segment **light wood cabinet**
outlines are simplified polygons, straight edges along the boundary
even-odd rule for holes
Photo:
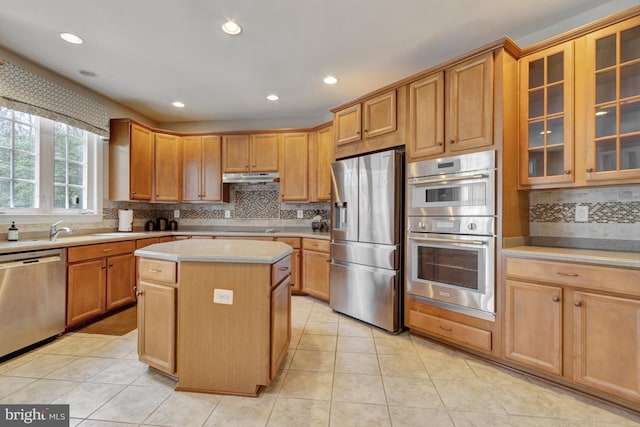
[[[154,133],[149,129],[129,120],[123,119],[113,119],[110,126],[111,131],[109,145],[109,199],[114,200],[151,200],[153,195],[154,157]]]
[[[396,89],[371,98],[364,101],[360,104],[356,104],[343,109],[335,113],[334,126],[335,130],[336,144],[339,145],[359,141],[363,139],[372,138],[392,132],[396,130],[397,124]]]
[[[301,276],[300,272],[301,270],[301,238],[285,237],[277,237],[276,240],[287,244],[293,248],[293,251],[291,255],[291,280],[290,284],[291,292],[297,294],[302,293],[302,289]]]
[[[361,105],[359,103],[343,109],[335,113],[334,122],[336,145],[346,144],[362,140],[361,133]]]
[[[410,84],[409,89],[410,106],[409,111],[409,123],[410,127],[407,154],[409,161],[440,154],[444,152],[445,145],[444,124],[444,72],[440,71]]]
[[[223,172],[233,173],[252,172],[269,172],[278,170],[278,134],[272,134],[236,135],[226,135],[222,137],[223,168]]]
[[[302,271],[303,275],[302,284],[302,290],[310,295],[329,302],[330,292],[330,283],[329,279],[330,271],[330,242],[325,240],[304,238],[302,240],[303,253],[302,256]]]
[[[155,194],[154,201],[177,202],[181,201],[182,183],[182,138],[175,135],[155,133]]]
[[[249,156],[249,135],[224,135],[222,139],[223,172],[234,173],[248,172],[250,159]]]
[[[287,354],[291,335],[291,307],[290,288],[288,280],[280,280],[273,288],[271,292],[271,311],[270,322],[271,326],[270,347],[270,377],[275,378],[278,370]]]
[[[183,201],[219,201],[228,200],[228,195],[224,198],[225,192],[223,191],[222,178],[222,145],[221,136],[192,136],[183,138]]]
[[[308,201],[309,197],[308,188],[308,166],[309,162],[308,157],[309,146],[308,133],[304,132],[290,133],[280,134],[279,138],[280,150],[280,184],[281,200],[285,202]]]
[[[176,375],[176,327],[177,305],[177,290],[176,263],[164,261],[139,258],[140,278],[137,285],[138,301],[137,313],[138,325],[138,353],[140,361],[170,375]]]
[[[331,201],[331,164],[334,160],[334,153],[333,130],[333,126],[326,126],[313,132],[313,137],[310,144],[309,157],[309,183],[310,187],[309,194],[309,201],[314,202],[327,201]]]
[[[109,243],[72,247],[68,249],[67,288],[67,316],[66,321],[67,327],[79,324],[112,310],[135,302],[134,286],[135,280],[135,263],[133,253],[135,245],[133,241]]]

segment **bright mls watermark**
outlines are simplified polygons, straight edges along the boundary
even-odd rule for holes
[[[69,427],[69,404],[34,405],[28,404],[0,404],[0,427],[26,426],[47,427]]]

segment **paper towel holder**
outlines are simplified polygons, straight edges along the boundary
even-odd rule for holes
[[[118,212],[118,232],[133,232],[133,211],[128,209],[119,209]]]

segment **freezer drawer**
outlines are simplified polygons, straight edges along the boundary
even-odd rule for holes
[[[400,245],[385,245],[351,242],[331,242],[331,256],[336,261],[344,263],[354,263],[374,267],[393,270],[399,268],[400,250]]]
[[[368,267],[355,264],[344,264],[333,261],[330,266],[330,306],[334,310],[371,324],[391,332],[397,332],[402,329],[401,282],[398,271]]]

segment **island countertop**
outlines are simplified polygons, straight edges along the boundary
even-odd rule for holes
[[[134,251],[135,256],[177,262],[185,261],[200,262],[254,263],[261,263],[272,264],[292,253],[293,249],[285,243],[273,241],[243,240],[207,239],[189,239],[153,244]]]

